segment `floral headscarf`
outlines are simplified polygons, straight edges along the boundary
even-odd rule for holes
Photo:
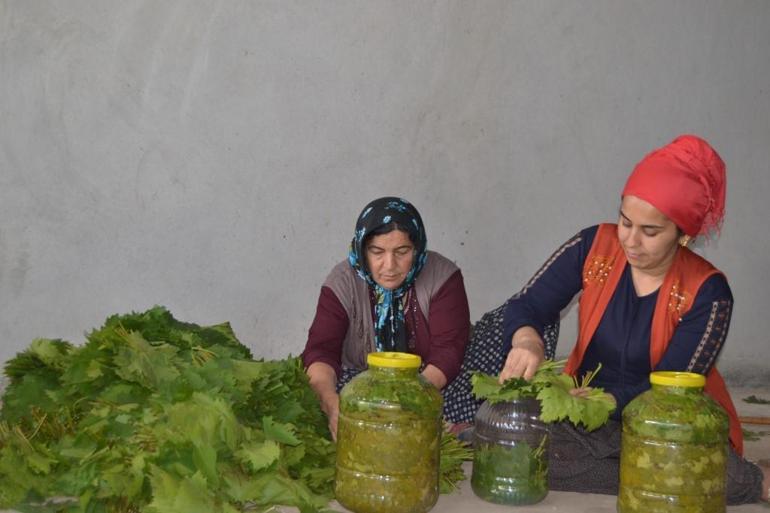
[[[370,202],[362,211],[357,220],[355,234],[351,242],[348,261],[360,278],[366,281],[376,298],[374,321],[374,338],[376,351],[407,351],[407,337],[404,322],[404,296],[413,284],[425,264],[427,257],[425,232],[421,217],[415,207],[405,200],[394,197],[383,197]],[[368,235],[379,228],[395,222],[399,229],[407,233],[415,248],[412,266],[401,286],[395,290],[385,289],[376,283],[366,263],[366,249],[364,245]]]

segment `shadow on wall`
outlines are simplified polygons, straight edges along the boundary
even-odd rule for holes
[[[734,362],[724,364],[718,361],[717,364],[720,372],[728,385],[732,387],[739,387],[743,388],[756,387],[770,387],[770,369],[767,365],[742,362]]]

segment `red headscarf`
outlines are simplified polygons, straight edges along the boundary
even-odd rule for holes
[[[625,186],[622,195],[633,195],[653,205],[676,224],[679,228],[692,237],[719,230],[724,216],[726,186],[725,165],[719,155],[705,140],[693,135],[681,135],[669,144],[650,153],[636,165]]]

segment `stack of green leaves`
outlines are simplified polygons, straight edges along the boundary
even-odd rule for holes
[[[13,508],[23,512],[52,513],[206,513],[273,510],[276,505],[296,506],[302,513],[325,512],[334,492],[335,448],[328,431],[327,423],[298,358],[275,361],[254,361],[249,350],[239,342],[228,324],[205,327],[178,321],[162,306],[144,312],[110,317],[103,327],[88,334],[85,345],[78,347],[62,340],[38,339],[6,365],[5,372],[10,382],[4,394],[0,414],[0,509]],[[442,438],[441,491],[448,494],[464,478],[461,463],[470,458],[470,450],[447,432]]]
[[[440,453],[439,472],[440,476],[439,487],[440,494],[446,494],[453,493],[457,488],[457,484],[465,479],[465,475],[462,467],[463,461],[471,461],[473,458],[473,450],[470,445],[460,440],[445,428],[442,433]]]
[[[161,306],[144,313],[110,317],[103,327],[88,334],[86,343],[78,348],[62,340],[39,339],[5,366],[9,380],[0,415],[0,509],[13,508],[24,512],[153,513],[232,513],[245,509],[264,512],[276,505],[296,506],[302,513],[324,511],[332,496],[335,452],[323,416],[298,358],[267,362],[252,360],[249,350],[238,341],[228,324],[204,327],[177,321]]]
[[[575,425],[581,425],[591,432],[606,423],[615,406],[615,400],[600,388],[589,386],[592,379],[600,369],[590,372],[579,381],[575,378],[561,372],[567,360],[555,361],[547,360],[539,367],[531,381],[520,378],[511,378],[500,384],[498,378],[484,373],[475,373],[472,377],[473,392],[476,397],[485,399],[491,403],[509,401],[527,397],[539,399],[541,407],[541,420],[545,422],[569,421]]]

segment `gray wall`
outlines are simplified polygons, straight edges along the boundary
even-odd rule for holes
[[[558,244],[584,226],[616,218],[620,190],[630,169],[649,150],[686,131],[703,135],[719,150],[729,167],[728,214],[721,239],[701,250],[729,276],[736,299],[732,330],[720,364],[735,377],[766,379],[770,296],[767,220],[770,216],[770,3],[764,0],[514,1],[254,1],[0,0],[0,362],[7,360],[36,337],[63,337],[78,343],[110,314],[165,304],[178,318],[202,324],[231,320],[238,335],[260,357],[279,358],[302,350],[320,286],[331,265],[344,257],[358,211],[369,199],[388,194],[405,196],[420,208],[428,229],[429,246],[456,260],[464,271],[474,321],[516,291]],[[572,347],[574,310],[565,318],[562,353]]]

